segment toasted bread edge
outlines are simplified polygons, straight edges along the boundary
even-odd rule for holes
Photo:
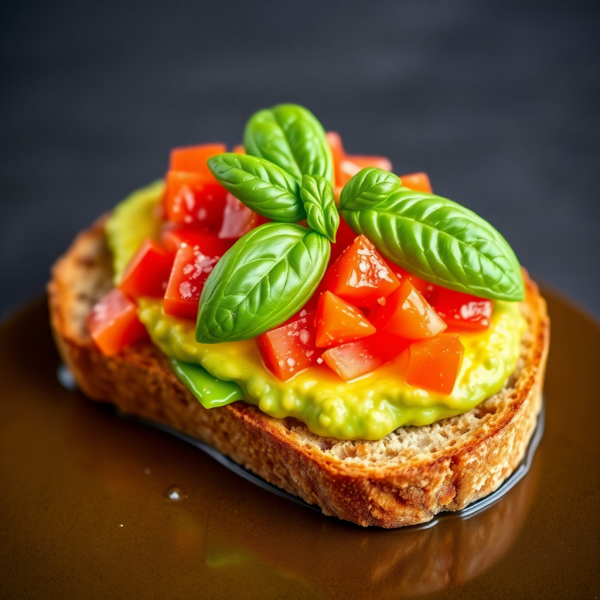
[[[438,452],[424,453],[401,464],[386,465],[378,461],[346,461],[327,452],[333,442],[327,438],[307,440],[301,424],[294,420],[270,418],[255,407],[242,402],[206,410],[172,372],[164,355],[149,342],[134,345],[115,357],[106,357],[95,348],[87,331],[86,320],[92,305],[112,287],[112,267],[101,220],[77,237],[68,251],[54,266],[48,289],[52,331],[63,360],[69,367],[82,391],[93,400],[113,403],[123,412],[166,424],[207,443],[271,483],[320,507],[323,513],[361,525],[393,528],[426,522],[441,511],[455,511],[492,492],[516,469],[522,459],[535,427],[541,404],[543,379],[549,344],[549,323],[545,303],[536,286],[526,274],[526,299],[522,306],[529,325],[529,343],[513,381],[505,386],[502,410],[491,419],[482,419],[482,427]],[[362,444],[368,449],[370,441]]]

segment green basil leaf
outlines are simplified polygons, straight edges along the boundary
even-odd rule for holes
[[[255,212],[270,219],[282,222],[296,222],[305,219],[306,215],[299,193],[299,183],[285,171],[269,161],[252,156],[229,153],[211,156],[207,161],[209,168],[221,185],[247,206]]]
[[[239,240],[223,256],[210,274],[202,291],[196,331],[197,342],[209,343],[243,340],[257,336],[284,322],[301,308],[315,291],[324,274],[330,256],[330,245],[326,238],[320,234],[295,224],[267,223],[251,231]]]
[[[471,211],[452,201],[435,195],[400,188],[384,201],[362,210],[341,209],[341,213],[354,232],[365,234],[382,254],[409,271],[426,280],[451,289],[487,298],[512,301],[522,300],[524,296],[524,285],[519,263],[512,249],[499,232],[483,219]]]
[[[375,205],[385,200],[395,191],[400,187],[401,183],[398,177],[388,171],[373,167],[369,167],[362,170],[350,179],[343,189],[340,196],[340,208],[348,210],[360,210],[364,208],[371,208]]]
[[[329,182],[333,183],[333,169],[331,153],[325,137],[325,132],[320,123],[310,111],[298,105],[290,104],[282,104],[269,109],[264,109],[254,114],[247,123],[244,135],[244,145],[247,153],[273,162],[288,172],[300,183],[304,174],[324,176]]]
[[[223,381],[215,377],[199,365],[183,362],[173,358],[168,358],[174,372],[179,379],[183,382],[202,405],[203,407],[208,409],[226,405],[239,400],[243,400],[245,396],[239,385],[232,381]]]
[[[331,185],[325,178],[318,176],[304,175],[302,181],[302,186],[300,190],[300,195],[303,202],[305,211],[307,215],[307,223],[310,228],[324,235],[333,243],[335,243],[335,237],[339,224],[339,215],[336,207],[333,190]]]

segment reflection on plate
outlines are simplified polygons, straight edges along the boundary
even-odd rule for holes
[[[438,526],[415,526],[398,530],[366,529],[331,518],[324,518],[319,511],[307,511],[305,502],[301,507],[265,493],[262,488],[279,491],[233,463],[227,465],[231,470],[260,485],[237,484],[238,478],[229,476],[223,487],[223,469],[200,454],[202,458],[202,476],[192,485],[177,485],[178,494],[189,497],[181,501],[179,519],[172,524],[182,549],[191,554],[204,553],[206,565],[220,577],[232,578],[242,571],[250,581],[255,573],[271,572],[271,577],[290,576],[312,590],[314,586],[327,596],[351,597],[361,588],[382,598],[427,594],[477,577],[502,557],[518,535],[531,506],[539,477],[539,463],[532,461],[535,466],[520,484],[513,483],[504,498],[462,518],[440,518]],[[95,406],[82,399],[74,405],[68,421],[67,435],[75,456],[88,471],[93,473],[100,483],[126,499],[132,484],[127,474],[141,469],[145,459],[141,448],[126,435],[106,435],[105,427],[98,427],[99,413],[106,425],[115,420],[112,408]],[[198,524],[196,511],[192,507],[188,510],[188,498],[208,509],[209,536]],[[230,495],[225,506],[215,506],[212,495],[219,488],[221,504],[225,499],[220,495]],[[218,453],[217,462],[230,461]],[[239,506],[241,491],[245,510]],[[524,466],[520,479],[531,465]],[[533,459],[534,449],[527,454]],[[168,498],[171,487],[164,492]]]
[[[444,516],[433,527],[392,530],[365,529],[324,516],[265,490],[241,478],[189,444],[151,428],[120,419],[110,411],[61,386],[55,378],[59,361],[47,327],[47,313],[42,299],[0,326],[0,466],[2,522],[0,548],[0,597],[80,598],[165,597],[258,598],[337,598],[442,596],[446,598],[521,597],[589,597],[593,597],[600,585],[597,564],[600,534],[595,471],[600,458],[597,428],[600,418],[597,378],[600,327],[556,297],[550,295],[553,341],[546,384],[546,431],[528,473],[498,501],[468,517]],[[577,427],[565,427],[573,418],[577,404]]]

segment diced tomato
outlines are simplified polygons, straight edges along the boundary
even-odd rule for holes
[[[207,165],[208,158],[215,155],[225,153],[227,150],[225,144],[206,144],[202,145],[176,148],[171,151],[170,160],[170,170],[174,171],[198,173],[205,175],[214,182],[216,182]]]
[[[419,172],[400,176],[401,182],[403,186],[415,191],[419,191],[428,193],[432,193],[432,189],[429,178],[425,172]]]
[[[440,334],[432,338],[411,343],[410,354],[405,381],[412,386],[444,394],[450,394],[454,387],[462,362],[464,354],[464,347],[460,341],[457,334]]]
[[[330,292],[326,291],[319,299],[315,322],[317,330],[316,337],[316,346],[322,348],[357,340],[374,334],[376,330],[360,310]]]
[[[359,235],[328,269],[322,283],[321,289],[330,291],[336,295],[356,306],[370,308],[376,306],[399,286],[399,281],[379,254],[373,245],[364,235]]]
[[[341,169],[341,164],[345,157],[345,153],[341,138],[337,132],[326,132],[326,138],[330,148],[332,156],[334,171],[334,178],[335,186],[342,187],[347,182]]]
[[[200,295],[208,276],[221,256],[214,247],[207,244],[210,248],[204,249],[198,245],[192,246],[182,245],[177,252],[164,298],[164,309],[165,313],[176,317],[195,320],[197,316]]]
[[[254,212],[231,194],[227,194],[222,225],[218,236],[223,239],[238,239],[253,229],[264,223],[268,222],[268,219]]]
[[[154,297],[163,297],[172,267],[174,257],[167,252],[151,239],[147,239],[142,245],[129,264],[123,275],[118,287],[126,296],[133,297],[147,296]]]
[[[168,171],[164,204],[167,219],[176,223],[197,224],[218,231],[222,224],[227,191],[214,180],[203,174],[177,171]]]
[[[374,167],[388,171],[392,171],[392,163],[388,158],[380,156],[370,156],[350,155],[346,155],[345,160],[342,162],[341,169],[344,174],[349,179],[363,169],[369,167]]]
[[[234,240],[224,240],[212,232],[207,231],[203,228],[195,225],[181,225],[168,223],[163,226],[161,237],[161,243],[167,252],[175,254],[179,249],[184,244],[198,250],[209,256],[222,256],[233,244]]]
[[[329,264],[332,264],[340,256],[343,251],[351,245],[358,236],[350,227],[340,214],[340,221],[338,229],[336,233],[336,242],[331,245],[331,251]]]
[[[438,286],[422,279],[410,273],[398,265],[387,259],[385,259],[386,263],[392,271],[401,282],[407,278],[417,290],[429,301],[433,295]]]
[[[454,327],[467,330],[481,331],[488,328],[490,324],[490,319],[492,314],[493,304],[491,300],[481,298],[471,295],[443,288],[438,286],[431,302],[436,311],[449,327]]]
[[[138,318],[138,310],[136,304],[129,299],[118,289],[114,289],[93,307],[88,319],[88,326],[92,339],[103,354],[107,356],[113,356],[119,353],[122,349],[147,337],[147,333],[145,328]]]
[[[246,154],[244,145],[240,145],[237,145],[234,147],[232,152],[236,154]]]
[[[364,339],[330,348],[323,353],[322,357],[326,364],[345,381],[350,381],[373,371],[397,356],[408,347],[410,341],[393,337],[381,332],[378,332]]]
[[[405,279],[395,291],[385,299],[385,303],[371,311],[369,318],[378,331],[386,331],[391,334],[408,339],[415,340],[432,337],[443,331],[448,327],[425,299],[409,280]]]
[[[258,346],[264,361],[268,368],[282,381],[287,381],[300,372],[316,364],[322,352],[315,344],[315,313],[313,312],[292,322],[278,327],[259,336],[258,341]]]
[[[377,156],[346,155],[341,138],[337,132],[327,132],[326,138],[332,154],[334,170],[334,190],[337,189],[336,197],[339,197],[339,192],[344,185],[355,175],[361,170],[367,167],[375,167],[390,171],[392,170],[392,165],[388,158]]]

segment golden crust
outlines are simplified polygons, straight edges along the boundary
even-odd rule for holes
[[[124,412],[167,424],[205,442],[270,482],[320,507],[324,513],[364,526],[397,527],[425,522],[441,511],[458,510],[495,490],[518,466],[530,440],[541,405],[541,393],[549,342],[549,324],[545,303],[535,284],[526,276],[526,300],[522,305],[529,327],[517,371],[501,392],[466,414],[439,422],[436,431],[452,441],[444,445],[409,453],[401,460],[392,455],[388,461],[372,452],[378,442],[350,442],[352,453],[331,452],[337,441],[315,436],[294,419],[274,420],[255,407],[241,402],[210,410],[204,409],[172,372],[165,357],[151,343],[143,343],[127,349],[116,357],[105,357],[95,348],[86,329],[86,318],[93,303],[111,287],[111,265],[101,221],[89,230],[79,235],[69,250],[56,264],[48,287],[52,327],[59,350],[83,392],[93,400],[112,402]],[[430,432],[430,428],[409,428],[417,431]],[[462,436],[451,433],[462,428]]]

